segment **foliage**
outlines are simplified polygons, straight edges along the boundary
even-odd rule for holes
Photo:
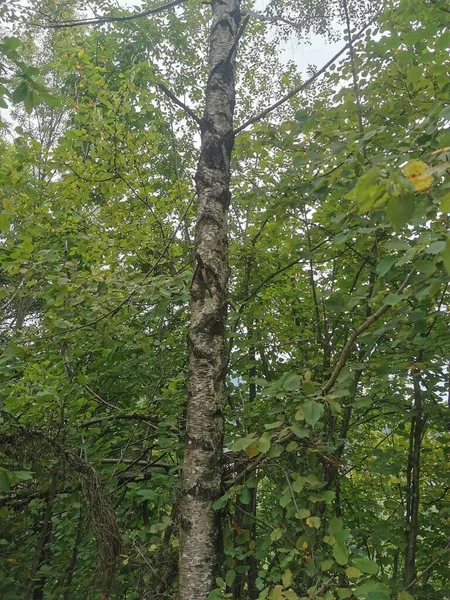
[[[302,94],[236,136],[230,217],[229,363],[222,496],[214,502],[222,527],[223,562],[210,599],[439,600],[448,594],[449,491],[446,470],[450,441],[448,426],[450,236],[448,16],[443,3],[405,0],[387,3],[377,21],[353,47],[352,56],[334,65]],[[185,107],[200,115],[207,69],[205,58],[209,7],[194,0],[150,18],[45,33],[24,25],[0,44],[1,60],[19,72],[1,79],[0,96],[18,105],[0,141],[1,320],[0,516],[2,520],[0,595],[6,600],[24,598],[98,598],[101,582],[96,567],[102,554],[102,533],[118,524],[122,546],[110,540],[111,563],[118,562],[110,598],[176,598],[178,502],[184,439],[187,365],[186,348],[195,210],[194,174],[198,150],[197,124]],[[250,19],[238,52],[237,126],[301,81],[295,66],[282,63],[279,47],[269,35],[272,21]],[[339,3],[305,3],[321,9],[318,16],[309,12],[303,29],[327,33],[328,14],[343,15]],[[106,525],[95,527],[92,499],[78,464],[86,465],[101,494]],[[271,2],[267,15],[302,24],[294,3]],[[71,19],[78,9],[35,3],[50,22]],[[166,94],[167,87],[183,102],[176,104]],[[106,15],[113,8],[99,2],[99,12]],[[351,21],[356,24],[354,3],[349,3]],[[412,563],[408,548],[417,543]]]

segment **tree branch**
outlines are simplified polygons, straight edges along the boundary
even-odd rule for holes
[[[433,560],[406,588],[404,589],[406,590],[410,589],[432,569],[435,564],[439,562],[442,558],[444,554],[450,550],[450,538],[449,540],[442,550],[440,555]]]
[[[201,124],[201,120],[195,113],[195,112],[180,100],[163,84],[159,82],[156,82],[155,85],[174,103],[183,109],[197,124],[199,127]]]
[[[349,42],[312,76],[302,84],[292,90],[275,103],[249,119],[235,129],[234,133],[238,134],[252,124],[263,119],[269,114],[306,88],[322,75],[336,60],[348,50],[376,20],[380,16],[381,10],[366,24],[361,28]]]
[[[81,424],[81,427],[88,427],[95,424],[102,423],[103,421],[114,420],[133,420],[140,421],[147,425],[152,427],[156,427],[155,423],[154,418],[147,415],[139,414],[126,414],[110,415],[92,419]]]
[[[338,361],[327,383],[323,389],[323,394],[326,395],[333,387],[340,373],[345,365],[353,345],[360,335],[372,325],[376,321],[392,307],[389,303],[381,307],[364,321],[364,323],[357,328],[346,343]],[[396,293],[401,293],[409,282],[414,272],[414,269],[412,269],[398,289]]]
[[[247,26],[250,19],[250,15],[247,15],[242,23],[238,32],[236,38],[230,51],[227,58],[227,63],[231,62],[234,58],[235,53],[240,40]]]
[[[153,15],[164,11],[174,7],[183,3],[186,0],[174,0],[161,6],[138,13],[130,14],[132,15],[101,17],[97,18],[76,20],[72,21],[41,24],[40,26],[47,29],[67,28],[88,25],[95,25],[116,22],[125,22]]]

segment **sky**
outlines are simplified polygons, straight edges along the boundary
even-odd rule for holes
[[[310,36],[308,42],[299,41],[297,36],[293,33],[292,38],[284,44],[282,56],[286,61],[291,61],[295,62],[301,73],[305,73],[309,65],[313,65],[319,68],[326,63],[341,49],[345,42],[341,41],[333,43],[329,41],[323,36],[314,35]],[[271,0],[257,0],[255,4],[255,11],[264,14],[265,8]],[[340,25],[336,23],[336,30],[341,29]]]

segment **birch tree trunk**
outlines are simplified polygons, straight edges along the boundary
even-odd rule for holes
[[[230,158],[234,142],[233,117],[235,102],[234,63],[240,17],[240,0],[212,0],[212,20],[209,43],[209,73],[206,90],[205,108],[201,129],[202,142],[196,177],[198,204],[195,238],[195,269],[191,290],[191,318],[188,339],[189,359],[187,425],[180,508],[180,533],[179,600],[205,600],[214,586],[219,550],[219,528],[218,517],[211,505],[221,494],[221,465],[223,433],[224,382],[228,358],[225,333],[227,284],[229,272],[227,250],[227,216],[230,199]]]

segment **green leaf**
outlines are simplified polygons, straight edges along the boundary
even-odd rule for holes
[[[320,420],[324,413],[324,405],[313,400],[312,400],[305,404],[305,419],[307,423],[314,427],[319,420]]]
[[[379,262],[376,267],[376,271],[379,276],[384,276],[392,267],[396,262],[398,260],[397,257],[396,257],[388,256],[390,257],[386,257]]]
[[[266,454],[269,450],[271,445],[271,441],[272,435],[273,434],[265,433],[259,438],[257,445],[258,450],[264,454]]]
[[[321,560],[320,567],[322,571],[325,571],[331,569],[334,564],[334,561],[330,559],[326,559],[322,561]]]
[[[6,213],[10,214],[12,213],[14,208],[13,205],[12,201],[8,198],[4,197],[2,201],[4,209]]]
[[[233,569],[229,569],[231,570],[228,570],[225,576],[225,581],[228,587],[231,587],[235,579],[237,574],[235,570]]]
[[[410,221],[415,211],[415,201],[414,194],[402,194],[402,195],[389,198],[386,208],[386,214],[390,222],[396,227],[402,227]]]
[[[19,39],[15,37],[5,37],[2,40],[1,46],[2,44],[4,51],[9,52],[7,51],[12,52],[16,50],[20,47],[21,43],[20,39]]]
[[[216,500],[212,505],[213,510],[218,510],[224,507],[227,503],[229,498],[229,494],[225,492],[225,494]]]
[[[334,535],[343,529],[343,520],[337,517],[332,517],[329,522],[328,528],[328,532],[330,535]]]
[[[149,489],[141,489],[136,492],[136,496],[137,495],[143,498],[143,500],[153,500],[157,498],[158,497],[157,493],[153,490]]]
[[[271,532],[270,537],[272,541],[276,541],[280,539],[283,535],[283,530],[279,528],[276,528]]]
[[[305,519],[310,516],[310,510],[304,508],[300,508],[296,514],[297,518],[301,519],[301,520]]]
[[[349,559],[349,555],[348,550],[346,546],[343,542],[335,542],[332,548],[333,557],[334,557],[336,561],[339,565],[343,566],[347,564]]]
[[[441,197],[440,202],[440,211],[444,213],[450,213],[450,192]]]
[[[303,439],[309,437],[310,431],[308,428],[295,425],[294,425],[290,427],[290,429],[295,435],[301,439]]]
[[[4,213],[0,213],[0,231],[3,232],[8,232],[10,228],[10,220],[8,216]]]
[[[58,108],[62,106],[62,103],[60,99],[46,92],[40,92],[40,98],[49,106]]]
[[[255,442],[257,438],[256,438],[252,435],[241,438],[237,440],[236,440],[231,448],[232,451],[239,451],[244,450],[250,446],[251,444]]]
[[[384,584],[377,581],[370,580],[358,586],[354,591],[355,596],[358,598],[363,597],[367,600],[369,599],[371,594],[372,594],[371,600],[375,600],[377,597],[380,600],[389,600],[389,590],[388,586]]]
[[[426,248],[425,253],[428,254],[434,254],[432,255],[438,254],[443,251],[446,245],[446,242],[442,240],[434,242],[433,242]]]
[[[298,375],[294,374],[290,374],[284,381],[283,384],[283,388],[287,391],[292,391],[297,390],[301,387],[302,383],[302,379]]]
[[[310,395],[315,393],[316,389],[315,385],[312,381],[308,380],[304,380],[302,386],[304,391],[306,395]]]
[[[441,111],[439,114],[438,118],[447,119],[449,119],[450,121],[450,106],[448,106],[441,110]]]
[[[354,558],[353,561],[357,568],[363,573],[373,575],[377,573],[379,568],[377,564],[373,561],[367,558]]]
[[[8,476],[7,475],[6,470],[2,469],[0,469],[0,491],[6,492],[9,490],[10,486],[10,481]]]
[[[15,89],[13,92],[12,96],[12,100],[14,104],[17,104],[24,101],[28,94],[30,90],[28,83],[26,81],[22,81]]]
[[[248,487],[244,487],[241,493],[240,497],[240,501],[241,503],[246,505],[250,503],[251,501],[251,493]]]
[[[450,239],[449,237],[446,241],[445,247],[443,251],[441,252],[441,256],[443,260],[444,264],[444,266],[448,274],[450,275]]]
[[[288,588],[291,585],[293,577],[292,571],[290,569],[286,569],[282,575],[281,578],[284,588]]]
[[[31,113],[33,109],[34,108],[40,104],[40,97],[33,90],[29,90],[29,92],[26,96],[24,100],[24,105],[26,110],[28,114],[32,114]]]
[[[32,480],[33,478],[33,472],[27,471],[13,471],[12,473],[17,480],[23,481]]]
[[[292,488],[295,492],[299,493],[303,490],[305,483],[305,478],[303,477],[298,477],[292,484]],[[308,511],[308,515],[309,517],[309,513]]]
[[[414,598],[409,592],[405,591],[402,591],[398,593],[397,600],[414,600]]]
[[[404,298],[403,296],[396,293],[389,293],[383,300],[383,304],[386,305],[393,306],[401,302]]]

